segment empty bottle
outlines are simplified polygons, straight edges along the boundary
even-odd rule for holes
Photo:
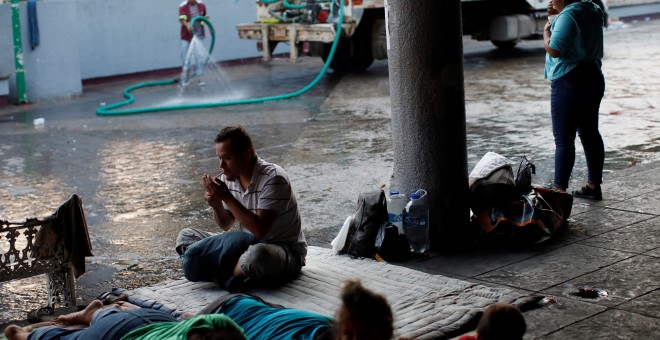
[[[429,249],[430,243],[428,231],[429,231],[429,216],[428,199],[425,197],[427,193],[424,189],[419,189],[408,197],[410,198],[403,211],[403,229],[405,234],[408,239],[412,252],[417,253],[424,253]]]
[[[402,213],[407,202],[406,196],[394,190],[390,190],[389,195],[387,201],[388,219],[390,223],[396,226],[399,230],[399,234],[403,234],[403,217]]]

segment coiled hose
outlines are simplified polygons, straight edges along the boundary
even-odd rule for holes
[[[133,103],[136,99],[131,93],[131,91],[144,87],[170,85],[178,82],[178,78],[174,80],[154,81],[141,83],[127,87],[123,92],[125,100],[105,106],[98,107],[95,114],[100,115],[125,115],[152,112],[176,110],[194,109],[249,104],[293,98],[306,92],[316,85],[325,74],[330,65],[336,50],[342,31],[344,7],[343,1],[340,1],[339,16],[337,23],[337,31],[328,56],[323,67],[317,76],[306,86],[296,91],[283,94],[263,97],[195,104],[168,105],[152,107],[121,109],[120,108]],[[191,26],[197,21],[202,21],[208,25],[211,33],[212,39],[209,51],[209,56],[212,51],[215,40],[215,32],[213,27],[209,20],[203,17],[199,16],[192,19]]]

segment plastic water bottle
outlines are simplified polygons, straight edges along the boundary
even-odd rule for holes
[[[402,213],[406,204],[406,196],[398,192],[390,189],[389,194],[387,201],[388,219],[390,223],[398,227],[399,231],[399,234],[403,234],[403,217]]]
[[[428,231],[429,231],[429,210],[425,190],[420,189],[408,197],[410,198],[403,211],[403,229],[405,234],[408,239],[412,252],[417,253],[424,253],[429,249],[430,243]]]

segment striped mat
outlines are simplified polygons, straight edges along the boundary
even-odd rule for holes
[[[293,308],[308,310],[327,315],[334,315],[340,304],[339,294],[344,281],[351,279],[359,279],[365,287],[386,297],[393,310],[395,335],[418,339],[439,339],[452,337],[474,328],[481,313],[486,306],[498,302],[512,303],[522,308],[535,302],[538,298],[530,296],[523,296],[508,289],[487,287],[483,285],[437,275],[429,274],[399,266],[368,259],[355,259],[345,256],[334,255],[330,249],[309,246],[306,264],[298,279],[276,289],[254,289],[249,292],[269,302]],[[214,283],[202,282],[190,282],[185,279],[177,279],[128,291],[129,301],[144,307],[158,308],[179,316],[185,312],[195,313],[221,296],[229,294]],[[124,290],[114,289],[113,294],[120,294]]]

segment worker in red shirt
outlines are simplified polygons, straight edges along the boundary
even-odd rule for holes
[[[205,4],[201,1],[195,0],[184,0],[179,7],[179,18],[181,25],[180,33],[181,41],[181,53],[183,69],[181,77],[181,81],[184,85],[188,83],[193,76],[201,76],[203,72],[205,60],[205,56],[200,55],[192,51],[188,53],[193,36],[197,36],[199,40],[204,38],[204,30],[203,23],[198,21],[193,25],[189,24],[194,17],[200,16],[208,18]],[[191,77],[191,65],[194,66],[194,72]]]

